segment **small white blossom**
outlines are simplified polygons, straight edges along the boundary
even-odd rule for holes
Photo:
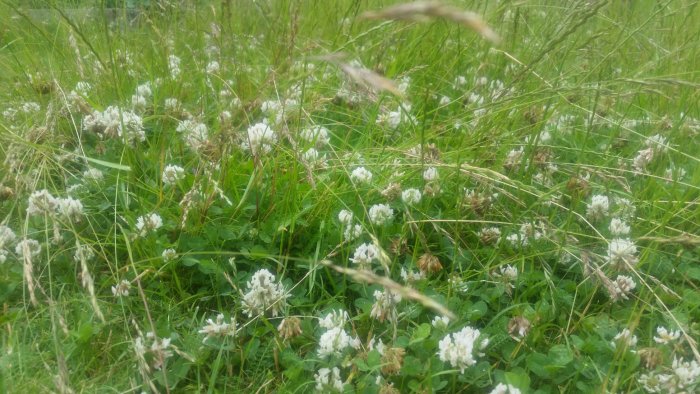
[[[358,246],[350,260],[352,263],[357,264],[363,269],[369,269],[373,261],[378,259],[380,252],[378,248],[373,244],[365,243]]]
[[[400,275],[403,281],[407,283],[410,283],[425,279],[425,273],[421,271],[415,271],[411,270],[407,271],[406,269],[402,267],[400,273]]]
[[[29,253],[27,257],[30,259],[39,255],[41,251],[41,246],[39,242],[35,240],[31,239],[24,239],[16,244],[15,252],[20,259],[25,258],[25,252]]]
[[[351,172],[350,178],[354,183],[363,184],[369,184],[371,181],[373,176],[372,173],[363,167],[358,167]]]
[[[405,204],[410,205],[414,205],[420,203],[422,197],[421,193],[418,189],[412,188],[403,191],[401,195],[402,200]]]
[[[423,178],[426,182],[430,182],[437,181],[439,178],[438,170],[434,167],[428,167],[423,173]]]
[[[630,239],[616,238],[611,240],[608,246],[607,261],[611,266],[623,269],[629,268],[628,264],[633,266],[639,261],[636,255],[637,249],[634,243]]]
[[[306,142],[314,144],[317,148],[321,148],[329,144],[330,141],[329,132],[325,127],[319,126],[308,128],[301,131],[300,135]]]
[[[168,68],[170,72],[172,79],[176,79],[180,74],[181,73],[180,66],[181,61],[180,58],[174,55],[169,55],[168,58]]]
[[[33,192],[30,196],[28,200],[27,214],[31,216],[49,214],[53,214],[56,209],[58,205],[58,200],[54,197],[45,189]]]
[[[358,238],[362,235],[363,231],[363,229],[361,225],[357,224],[347,224],[343,233],[343,239],[347,241],[352,241]]]
[[[206,73],[211,74],[215,74],[219,73],[220,69],[220,64],[216,61],[212,61],[208,63],[206,67]]]
[[[92,260],[95,256],[93,249],[87,245],[81,245],[76,248],[73,257],[74,261],[78,263],[82,261],[88,261]]]
[[[450,321],[449,317],[445,316],[435,316],[432,321],[431,323],[433,327],[440,329],[445,329],[449,326]]]
[[[203,123],[187,119],[179,123],[176,129],[177,132],[182,134],[185,142],[191,150],[196,151],[200,149],[208,141],[208,127]]]
[[[348,225],[351,224],[354,216],[352,212],[348,210],[344,209],[340,211],[338,215],[338,219],[340,223]]]
[[[242,141],[241,146],[243,150],[247,151],[253,155],[258,155],[270,153],[277,141],[277,135],[266,123],[258,123],[251,126],[247,129],[247,137]]]
[[[137,218],[136,227],[138,231],[139,236],[146,236],[148,233],[153,232],[161,227],[163,224],[162,218],[158,214],[154,213],[148,214]]]
[[[319,346],[318,353],[319,357],[323,358],[334,355],[339,355],[347,348],[359,348],[360,342],[358,338],[354,338],[349,335],[340,327],[334,327],[322,334],[319,340]]]
[[[376,204],[371,206],[368,213],[370,221],[372,224],[380,226],[389,223],[393,218],[394,211],[389,205],[383,204]]]
[[[622,236],[629,235],[630,231],[630,226],[628,225],[622,220],[618,218],[613,218],[609,226],[610,233],[614,236]]]
[[[501,383],[500,383],[488,394],[521,394],[520,390],[514,386],[509,384],[508,385]]]
[[[229,323],[225,322],[223,314],[218,314],[215,321],[210,318],[206,320],[206,324],[197,332],[200,334],[205,334],[206,336],[203,341],[204,342],[210,338],[217,337],[234,336],[236,333],[236,323],[235,319],[231,318]]]
[[[14,245],[16,241],[16,234],[8,227],[4,225],[0,225],[0,250],[4,250]]]
[[[185,178],[185,172],[183,168],[179,166],[175,165],[167,165],[164,169],[162,173],[162,180],[164,185],[173,185]]]
[[[343,392],[343,383],[340,377],[340,371],[336,366],[331,369],[327,368],[321,368],[314,376],[316,384],[315,389],[316,391],[325,393],[334,391],[337,392]]]
[[[625,328],[619,333],[614,337],[612,344],[615,347],[618,343],[624,345],[622,347],[631,348],[636,346],[638,340],[636,336],[632,334],[632,333],[629,329]]]
[[[629,295],[636,286],[636,284],[631,277],[622,275],[618,275],[616,279],[612,284],[613,288],[612,293],[610,295],[613,301],[616,301],[620,299],[627,300],[629,297]]]
[[[163,251],[161,256],[164,262],[168,262],[172,261],[177,258],[177,252],[175,249],[169,248],[170,249],[166,249]]]
[[[319,324],[322,327],[326,329],[343,328],[350,319],[348,313],[344,310],[341,309],[337,310],[333,310],[329,313],[322,319],[320,319]]]
[[[65,198],[61,198],[57,200],[58,202],[57,210],[60,215],[67,220],[74,222],[79,222],[83,215],[83,205],[79,200],[69,197]]]
[[[599,220],[608,215],[609,209],[609,200],[607,196],[601,195],[593,195],[592,198],[591,203],[587,205],[587,211],[586,213],[589,218],[593,220]]]
[[[488,345],[488,340],[480,339],[480,333],[478,329],[474,329],[470,327],[466,327],[458,332],[446,335],[439,343],[439,350],[438,354],[441,361],[448,362],[453,368],[459,368],[462,374],[467,367],[474,365],[476,361],[474,353],[484,349]]]
[[[679,339],[681,334],[680,330],[670,331],[665,328],[666,327],[657,327],[657,336],[652,337],[656,343],[663,344],[668,344]]]
[[[89,169],[83,172],[83,178],[84,180],[98,183],[102,181],[104,178],[104,176],[103,172],[98,169],[92,168]]]
[[[243,298],[243,308],[245,313],[250,317],[255,315],[264,314],[267,309],[270,309],[272,316],[278,316],[281,311],[286,305],[286,299],[289,295],[285,293],[284,285],[275,282],[275,276],[265,269],[262,269],[257,271],[247,283],[247,292]]]
[[[129,296],[129,292],[131,287],[131,283],[127,280],[122,280],[116,285],[111,287],[112,292],[114,297],[125,297]]]

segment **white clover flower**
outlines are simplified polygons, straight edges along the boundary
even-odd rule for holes
[[[284,284],[275,282],[275,276],[265,269],[262,269],[257,271],[247,283],[247,292],[243,298],[243,311],[250,317],[257,315],[263,314],[270,308],[272,316],[276,317],[286,305],[286,300],[289,295],[285,293]]]
[[[211,74],[215,74],[219,73],[220,69],[220,65],[216,60],[209,62],[206,67],[206,73]]]
[[[370,312],[370,317],[374,318],[382,322],[385,320],[395,322],[397,318],[397,313],[396,306],[402,299],[401,295],[393,292],[387,289],[383,290],[384,291],[375,290],[373,294],[375,299],[375,301]]]
[[[372,173],[363,167],[358,167],[351,172],[350,178],[354,183],[363,184],[369,184],[371,181],[373,176]]]
[[[655,149],[651,148],[647,148],[639,151],[633,160],[633,166],[635,170],[642,173],[646,172],[646,168],[649,163],[651,163],[654,158]]]
[[[208,141],[208,127],[203,123],[187,119],[186,120],[180,121],[176,129],[177,132],[182,134],[186,144],[189,146],[191,150],[196,151],[202,147]]]
[[[425,279],[426,276],[424,272],[420,271],[415,271],[411,270],[407,271],[406,269],[402,267],[400,273],[401,278],[404,282],[409,283],[415,282],[420,280]]]
[[[41,108],[39,104],[35,102],[25,102],[21,104],[20,110],[23,112],[27,114],[39,112]]]
[[[334,355],[339,355],[347,348],[359,348],[360,342],[358,338],[354,338],[349,335],[340,327],[334,327],[322,334],[319,341],[319,346],[318,353],[319,357],[323,358]]]
[[[166,249],[162,252],[161,256],[164,262],[169,262],[175,260],[177,257],[177,252],[175,249],[169,248],[167,249]]]
[[[354,216],[354,215],[351,211],[344,209],[339,212],[338,216],[338,220],[343,224],[348,225],[352,223]]]
[[[258,155],[270,153],[277,141],[276,133],[265,123],[258,123],[251,126],[247,129],[247,137],[242,141],[241,146],[243,150],[247,151],[253,155]]]
[[[325,127],[319,126],[312,127],[302,130],[300,134],[303,139],[308,143],[312,143],[318,148],[322,148],[330,143],[329,131]]]
[[[145,83],[137,86],[135,93],[137,95],[143,97],[151,97],[152,93],[151,85],[150,81]]]
[[[611,240],[608,246],[607,259],[608,264],[621,269],[629,269],[628,264],[633,266],[639,261],[636,255],[637,249],[634,243],[628,239],[616,238]]]
[[[83,178],[84,180],[98,183],[102,181],[104,178],[104,176],[103,172],[98,169],[92,168],[89,169],[83,172]]]
[[[629,297],[629,295],[636,286],[636,284],[630,276],[618,275],[616,279],[612,284],[612,294],[609,294],[614,302],[620,299],[627,300]]]
[[[111,291],[112,291],[114,297],[125,297],[129,296],[129,292],[131,287],[131,283],[127,280],[122,280],[116,285],[111,287]]]
[[[16,234],[8,227],[4,225],[0,225],[0,250],[4,250],[14,245],[16,241]]]
[[[371,206],[368,213],[370,221],[373,224],[379,226],[389,223],[393,218],[394,211],[389,205],[385,204],[376,204]]]
[[[20,259],[24,259],[25,253],[29,254],[26,257],[31,259],[39,255],[41,251],[41,246],[39,242],[35,240],[31,239],[24,239],[16,244],[15,252]]]
[[[455,89],[465,86],[467,83],[466,77],[460,75],[454,78],[453,85]]]
[[[4,264],[7,260],[7,257],[9,253],[7,250],[1,249],[0,250],[0,264]]]
[[[148,233],[153,232],[161,227],[163,224],[162,218],[156,213],[151,213],[137,218],[136,227],[138,231],[139,236],[146,236]]]
[[[445,316],[435,316],[430,324],[434,327],[440,329],[445,329],[449,326],[450,321],[449,317]]]
[[[608,215],[609,209],[609,200],[607,196],[601,195],[593,195],[592,198],[591,203],[587,205],[587,210],[586,214],[590,219],[595,220],[599,220]]]
[[[322,327],[326,329],[343,328],[350,319],[348,313],[344,310],[341,309],[337,310],[333,310],[326,315],[323,319],[320,319],[319,324]]]
[[[78,200],[71,197],[58,199],[57,211],[61,216],[67,220],[74,222],[79,222],[84,214],[83,209],[82,203]]]
[[[518,269],[508,264],[509,265],[502,266],[499,268],[500,272],[500,276],[504,278],[509,281],[513,281],[517,280],[518,274]]]
[[[316,165],[325,166],[326,158],[325,154],[321,155],[315,148],[309,148],[301,157],[310,164],[314,164]]]
[[[143,126],[143,121],[141,117],[132,111],[123,110],[115,106],[110,106],[102,112],[98,111],[93,111],[93,113],[83,118],[83,130],[93,132],[109,138],[119,137],[125,139],[127,143],[133,145],[136,141],[141,142],[145,141],[145,132]]]
[[[410,205],[416,205],[416,204],[420,203],[422,197],[421,193],[418,189],[412,188],[403,191],[401,195],[402,200],[405,204]]]
[[[666,178],[667,184],[668,182],[677,181],[681,181],[687,175],[687,171],[683,168],[676,168],[670,167],[665,170],[664,175],[665,180]]]
[[[610,233],[614,236],[622,236],[629,235],[630,231],[630,226],[628,225],[622,220],[618,218],[613,218],[609,226]]]
[[[336,366],[331,369],[327,368],[321,368],[314,376],[316,385],[315,388],[316,391],[325,393],[334,391],[337,392],[343,392],[343,384],[342,380],[340,376],[340,371]]]
[[[508,385],[501,383],[500,383],[488,394],[521,394],[520,390],[514,386],[509,384]]]
[[[636,346],[638,340],[636,336],[632,334],[632,333],[629,329],[625,328],[619,333],[615,336],[612,343],[614,348],[618,343],[622,344],[624,348],[631,348]]]
[[[236,333],[236,322],[234,318],[231,318],[229,323],[225,322],[223,314],[218,314],[215,321],[210,318],[206,320],[206,324],[197,332],[200,334],[205,334],[206,336],[203,341],[203,343],[210,338],[217,337],[234,336]]]
[[[450,104],[452,100],[450,97],[442,95],[439,101],[439,105],[441,106],[445,106]]]
[[[347,224],[343,233],[343,239],[347,241],[351,241],[356,239],[360,237],[363,233],[363,229],[361,225],[357,224]]]
[[[175,79],[180,75],[181,71],[180,67],[181,59],[178,57],[174,55],[169,55],[168,58],[168,68],[171,75],[172,79]]]
[[[185,178],[185,172],[183,168],[179,166],[175,165],[167,165],[164,169],[162,173],[162,180],[164,185],[173,185]]]
[[[642,374],[638,380],[639,382],[644,388],[648,393],[670,393],[669,389],[676,391],[674,385],[672,381],[674,375],[666,374],[660,374],[653,372],[651,372],[647,374]]]
[[[164,107],[166,111],[171,112],[175,112],[182,106],[177,98],[166,98],[164,102]]]
[[[661,327],[657,327],[657,336],[652,337],[656,343],[663,344],[668,344],[679,339],[681,334],[680,330],[670,331],[665,328],[660,326]]]
[[[434,167],[428,167],[423,173],[423,178],[426,182],[430,182],[437,181],[439,178],[438,170]]]
[[[700,365],[695,359],[688,362],[674,357],[674,360],[672,364],[672,369],[677,381],[677,388],[681,391],[696,384],[700,376]]]
[[[416,123],[416,118],[409,113],[410,109],[410,106],[405,106],[405,110],[400,107],[395,111],[390,111],[379,115],[376,121],[377,124],[384,125],[390,129],[394,130],[398,128],[400,124],[405,123]]]
[[[145,110],[148,104],[148,102],[146,98],[142,96],[138,95],[132,95],[131,98],[132,108],[137,111],[141,112]]]
[[[378,248],[373,244],[365,243],[358,246],[354,253],[352,258],[349,258],[351,262],[359,265],[361,269],[369,269],[373,261],[379,259],[380,252]]]
[[[46,189],[41,189],[43,190],[33,192],[30,196],[28,200],[27,214],[30,216],[35,216],[47,214],[52,215],[56,209],[58,205],[58,200],[49,193]]]
[[[468,367],[476,363],[474,351],[478,352],[487,346],[488,340],[480,339],[480,333],[478,329],[474,329],[470,327],[467,327],[456,333],[446,335],[439,343],[439,350],[438,354],[441,361],[448,362],[453,368],[459,368],[461,373]]]

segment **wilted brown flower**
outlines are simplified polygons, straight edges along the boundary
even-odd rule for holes
[[[403,358],[405,354],[405,348],[385,348],[384,353],[382,357],[382,365],[381,372],[386,375],[393,375],[398,374],[401,368],[403,362]]]
[[[406,239],[399,237],[395,237],[390,240],[389,252],[394,255],[402,255],[408,252],[408,247]]]
[[[393,182],[388,185],[381,193],[382,196],[391,201],[396,199],[400,196],[402,191],[400,183],[397,183]]]
[[[653,370],[659,365],[663,362],[663,354],[661,350],[653,347],[649,347],[638,350],[638,354],[640,357],[642,363],[648,370]]]
[[[590,187],[588,181],[578,176],[572,176],[567,183],[566,187],[572,197],[578,199],[585,198],[590,192]]]
[[[302,330],[300,326],[301,321],[296,317],[287,317],[289,318],[284,318],[277,328],[280,335],[285,341],[297,336],[301,334]]]
[[[508,324],[508,330],[509,334],[512,338],[517,339],[524,338],[529,332],[531,328],[531,323],[527,318],[520,316],[516,316],[511,319]]]
[[[438,258],[430,253],[424,253],[418,260],[417,265],[420,271],[425,274],[439,272],[443,268]]]

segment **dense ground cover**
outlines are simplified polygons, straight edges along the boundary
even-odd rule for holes
[[[329,392],[695,392],[700,374],[699,317],[699,157],[700,17],[696,1],[634,2],[547,1],[453,2],[453,6],[480,14],[500,39],[478,24],[471,29],[450,20],[463,15],[451,8],[439,18],[421,23],[359,17],[390,4],[383,1],[288,1],[190,3],[152,2],[137,19],[80,18],[54,10],[55,19],[38,19],[12,2],[0,4],[0,284],[1,317],[0,390],[12,392],[188,392],[192,391]]]

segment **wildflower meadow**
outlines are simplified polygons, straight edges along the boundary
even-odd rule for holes
[[[700,33],[700,1],[512,0],[385,1],[381,0],[130,0],[0,0],[0,391],[15,393],[268,393],[697,393],[700,389]]]

